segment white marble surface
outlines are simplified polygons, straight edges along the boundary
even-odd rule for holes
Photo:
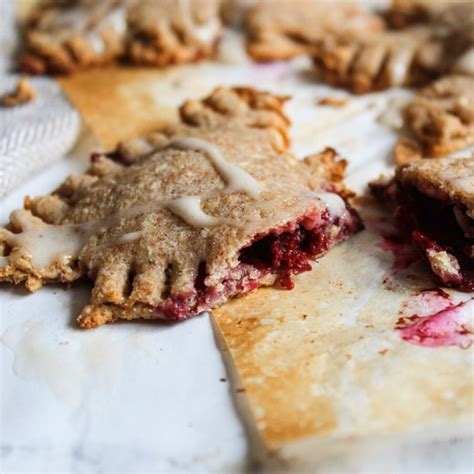
[[[244,430],[234,408],[225,370],[206,315],[181,324],[127,323],[106,326],[88,332],[75,328],[74,319],[87,298],[90,287],[78,283],[67,291],[59,286],[49,286],[32,295],[10,285],[0,289],[0,368],[1,372],[0,403],[0,472],[66,472],[76,473],[159,472],[245,472],[247,468],[247,443]],[[233,84],[251,83],[283,94],[290,93],[295,97],[286,108],[294,121],[292,133],[299,156],[327,145],[335,146],[350,159],[351,186],[361,190],[367,181],[388,167],[389,152],[397,135],[374,120],[387,102],[387,96],[378,94],[353,100],[343,109],[314,107],[319,97],[343,94],[315,84],[304,61],[295,65],[296,72],[281,64],[265,66],[203,65],[194,68],[192,79],[186,73],[177,88],[174,73],[155,87],[157,99],[177,105],[187,95],[202,96],[218,83]],[[377,452],[367,452],[319,466],[318,472],[473,472],[472,441],[451,439],[414,447],[404,444]],[[86,152],[94,148],[92,138],[86,136],[79,150],[44,171],[0,202],[0,222],[5,222],[10,210],[21,205],[23,196],[47,193],[70,172],[83,170],[87,163]]]

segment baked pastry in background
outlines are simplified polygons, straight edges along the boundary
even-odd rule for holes
[[[355,93],[365,93],[400,86],[410,86],[422,84],[439,76],[443,71],[445,66],[444,53],[444,43],[436,37],[431,29],[422,26],[401,31],[385,31],[378,34],[368,35],[357,39],[328,41],[314,54],[314,60],[320,74],[325,81],[338,86],[346,87]]]
[[[457,150],[462,149],[474,144],[474,77],[470,76],[454,75],[444,77],[419,91],[407,109],[406,116],[407,126],[424,146],[428,156],[444,156]]]
[[[400,30],[388,30],[378,33],[365,35],[355,39],[335,38],[328,37],[322,46],[314,51],[314,61],[323,79],[332,84],[348,88],[357,94],[401,86],[420,86],[451,72],[474,75],[474,8],[471,2],[405,2],[394,2],[393,10],[398,3],[413,10],[413,20],[395,23],[407,27]],[[412,18],[408,13],[406,18]],[[414,13],[421,11],[425,13]]]
[[[39,3],[37,7],[32,10],[24,25],[24,45],[19,57],[19,66],[22,71],[35,74],[54,73],[69,73],[81,68],[109,63],[124,53],[126,26],[126,8],[127,0],[73,0],[69,2],[53,1],[44,1]]]
[[[0,281],[23,282],[32,292],[49,281],[71,282],[85,276],[95,281],[91,303],[84,308],[78,320],[81,327],[88,328],[119,319],[158,319],[181,320],[221,304],[229,298],[278,281],[283,288],[293,288],[291,276],[311,269],[310,262],[324,254],[335,244],[361,230],[361,220],[344,198],[345,192],[341,181],[345,164],[330,150],[300,162],[288,150],[288,120],[282,109],[284,98],[244,88],[219,88],[202,101],[187,101],[181,108],[181,123],[159,132],[123,143],[113,153],[93,155],[93,161],[86,174],[70,176],[58,189],[48,196],[25,200],[25,209],[13,211],[7,228],[0,228]]]
[[[221,31],[221,23],[219,15],[220,0],[189,0],[185,2],[170,0],[72,0],[68,2],[53,0],[44,0],[31,13],[24,24],[24,46],[19,58],[19,68],[26,72],[39,74],[46,73],[68,73],[94,65],[102,65],[119,59],[136,63],[161,66],[177,63],[194,61],[212,55]]]
[[[247,50],[252,57],[259,61],[265,61],[291,58],[311,51],[325,38],[334,36],[346,38],[357,37],[382,30],[384,26],[380,17],[365,10],[352,1],[334,2],[327,0],[316,1],[310,0],[259,0],[247,13],[245,24],[247,35]]]
[[[371,184],[373,192],[385,202],[391,203],[395,206],[393,216],[395,223],[400,230],[424,255],[432,271],[440,282],[444,285],[464,291],[474,291],[474,157],[469,158],[442,158],[435,160],[417,160],[403,166],[398,167],[394,178],[388,181],[380,180]]]
[[[220,0],[189,0],[185,1],[167,0],[138,0],[137,4],[130,8],[127,19],[128,30],[127,49],[127,58],[134,63],[162,66],[172,64],[190,62],[211,56],[215,50],[222,29],[222,25],[219,15]]]

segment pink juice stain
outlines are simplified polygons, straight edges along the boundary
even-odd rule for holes
[[[420,259],[420,255],[411,243],[405,240],[394,226],[383,219],[375,219],[368,223],[369,227],[383,238],[383,242],[376,245],[384,251],[390,251],[393,255],[394,259],[391,270],[398,271],[405,270],[413,263]]]
[[[396,329],[402,339],[415,345],[433,348],[445,346],[458,346],[462,348],[467,348],[473,343],[474,315],[474,297],[467,301],[455,305],[448,294],[439,289],[432,291],[426,291],[407,300],[402,306],[401,315],[396,325]]]

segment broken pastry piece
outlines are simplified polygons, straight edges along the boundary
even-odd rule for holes
[[[418,160],[397,168],[395,177],[388,181],[371,183],[372,191],[385,202],[395,203],[394,220],[396,225],[424,255],[432,271],[442,284],[467,292],[474,291],[474,157],[469,158],[443,158],[436,160]]]
[[[89,328],[120,319],[156,319],[181,320],[224,303],[227,299],[276,282],[288,289],[293,287],[292,276],[311,269],[311,262],[327,252],[334,245],[361,230],[361,220],[344,198],[341,173],[345,165],[331,149],[300,162],[288,150],[289,122],[282,109],[285,99],[245,88],[217,88],[207,99],[187,101],[180,109],[181,123],[159,132],[123,143],[112,154],[93,154],[91,166],[85,175],[71,175],[58,189],[48,196],[25,200],[25,209],[13,211],[7,227],[0,230],[0,280],[24,284],[32,291],[51,281],[70,282],[85,276],[95,281],[91,302],[83,310],[78,320],[81,327]]]
[[[255,60],[266,61],[291,58],[309,52],[328,36],[335,36],[349,38],[383,30],[384,25],[380,17],[364,10],[359,6],[348,1],[342,2],[303,0],[260,0],[248,12],[245,24],[248,37],[247,48],[249,53]]]
[[[68,73],[95,65],[102,65],[119,59],[136,63],[162,66],[170,64],[193,61],[208,56],[213,52],[221,30],[221,23],[219,17],[219,0],[190,0],[186,2],[177,2],[173,0],[75,0],[64,2],[51,0],[41,2],[28,19],[24,27],[24,47],[19,59],[19,66],[24,71],[37,74],[48,73]]]
[[[407,109],[406,116],[407,125],[420,142],[425,146],[427,156],[442,156],[474,144],[474,77],[456,75],[444,77],[423,89],[418,93]]]
[[[328,40],[314,55],[314,61],[323,79],[328,82],[335,85],[349,88],[353,93],[364,93],[394,87],[419,85],[439,76],[444,70],[445,65],[444,56],[444,43],[436,37],[430,28],[421,26],[400,31],[388,31],[377,34],[365,36],[356,40]]]

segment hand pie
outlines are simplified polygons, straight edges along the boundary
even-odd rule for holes
[[[126,17],[126,5],[131,2],[124,0],[72,0],[68,2],[54,1],[43,1],[34,9],[24,25],[24,45],[19,57],[19,67],[25,72],[37,74],[50,73],[69,73],[88,66],[104,64],[110,62],[123,54],[125,45]]]
[[[425,14],[415,15],[418,21],[413,20],[415,25],[402,30],[389,30],[376,34],[368,34],[352,40],[341,38],[328,38],[322,47],[314,51],[314,61],[322,76],[327,82],[348,88],[357,94],[394,87],[422,85],[447,73],[452,72],[474,75],[474,11],[470,2],[427,2],[419,1],[409,2],[395,2],[411,8],[418,5]]]
[[[443,158],[434,160],[418,160],[398,168],[395,177],[387,183],[377,183],[372,186],[374,193],[384,200],[395,204],[394,219],[399,229],[410,238],[414,245],[418,247],[426,258],[431,269],[442,284],[464,291],[474,291],[474,158]]]
[[[68,73],[93,65],[100,65],[119,59],[136,63],[162,66],[175,63],[194,61],[212,54],[221,31],[221,22],[219,16],[219,8],[220,0],[190,0],[183,2],[171,0],[72,0],[68,2],[50,1],[41,2],[27,21],[24,29],[25,45],[19,59],[20,68],[25,72],[36,73]]]
[[[400,31],[389,31],[363,37],[356,40],[345,40],[327,41],[314,55],[314,60],[319,72],[325,81],[338,86],[346,87],[355,93],[362,93],[394,87],[418,85],[438,76],[443,72],[445,66],[444,53],[444,43],[434,35],[433,31],[427,27],[422,26]]]
[[[474,144],[474,77],[457,75],[444,77],[419,92],[407,109],[407,124],[417,138],[425,145],[427,154],[431,156],[443,156],[447,154]]]
[[[24,284],[32,291],[51,281],[70,282],[84,276],[95,281],[91,301],[78,317],[80,326],[88,328],[119,319],[156,319],[181,320],[221,304],[231,297],[277,282],[284,288],[292,288],[291,276],[311,269],[310,262],[327,252],[333,245],[362,229],[358,214],[346,203],[341,171],[345,164],[330,150],[300,162],[288,150],[288,120],[282,110],[284,98],[243,88],[219,88],[203,101],[187,101],[180,109],[180,124],[148,136],[123,143],[113,152],[105,155],[95,154],[87,174],[70,176],[58,189],[48,196],[25,200],[25,208],[12,212],[9,225],[0,231],[0,280]]]
[[[349,37],[358,36],[383,29],[383,22],[379,17],[350,2],[333,2],[326,0],[319,1],[307,0],[261,0],[249,10],[246,19],[246,29],[248,37],[247,48],[249,53],[254,59],[262,61],[282,59],[288,59],[307,52],[318,45],[326,36],[336,36]]]
[[[219,12],[220,0],[189,0],[185,1],[167,0],[138,0],[137,4],[128,11],[128,42],[127,53],[128,59],[134,63],[162,66],[172,64],[190,62],[211,56],[215,50],[222,28]]]

